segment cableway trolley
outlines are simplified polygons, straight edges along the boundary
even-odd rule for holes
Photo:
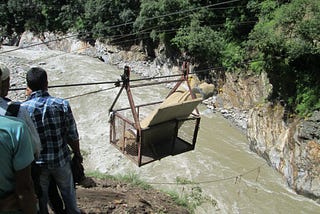
[[[179,75],[179,79],[171,80],[164,80],[156,82],[151,82],[143,84],[130,85],[130,68],[125,66],[124,71],[118,84],[121,88],[111,106],[109,110],[110,116],[110,143],[139,166],[158,160],[171,155],[175,155],[194,150],[198,133],[200,122],[200,117],[197,105],[203,100],[197,97],[193,94],[188,80],[189,66],[188,62],[183,63],[181,75]],[[175,82],[175,86],[171,90],[164,101],[155,102],[139,105],[135,105],[132,93],[131,88],[141,87],[165,83]],[[122,91],[125,90],[127,95],[130,107],[117,109],[113,109]],[[145,117],[141,119],[141,113],[143,108],[155,109]],[[182,89],[183,83],[185,87]]]

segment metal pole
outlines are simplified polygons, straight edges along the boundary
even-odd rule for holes
[[[121,94],[124,87],[124,85],[122,85],[122,86],[116,97],[111,106],[109,109],[109,113],[112,111],[114,106],[118,99],[120,95]]]

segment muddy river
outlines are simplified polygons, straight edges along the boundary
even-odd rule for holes
[[[108,111],[119,90],[112,84],[94,85],[54,88],[48,91],[53,95],[68,98],[71,104],[77,123],[80,135],[81,148],[85,156],[85,168],[87,172],[97,171],[114,175],[132,173],[136,174],[143,180],[151,184],[156,188],[169,191],[174,190],[190,196],[195,200],[200,197],[203,199],[203,204],[196,209],[196,213],[255,213],[259,214],[272,213],[320,213],[320,206],[311,200],[296,194],[288,188],[283,178],[278,173],[268,166],[264,160],[249,150],[248,142],[245,136],[237,129],[232,126],[220,115],[207,110],[204,106],[200,106],[201,120],[198,138],[195,150],[175,156],[168,157],[138,168],[133,162],[125,157],[109,143],[109,118]],[[48,71],[49,85],[53,85],[110,81],[115,81],[120,78],[122,70],[104,63],[96,59],[83,56],[58,52],[18,50],[0,55],[0,60],[8,61],[8,56],[20,57],[21,62],[28,61],[35,65],[40,65]],[[141,88],[136,90],[132,90],[136,104],[146,103],[159,97],[164,98],[169,89],[161,85],[157,85],[147,89]],[[116,105],[128,106],[126,96],[121,96]],[[191,182],[185,185],[177,184],[177,177]]]

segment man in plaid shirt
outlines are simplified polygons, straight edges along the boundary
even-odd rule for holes
[[[51,175],[53,177],[61,193],[67,213],[81,213],[76,202],[76,197],[73,179],[70,163],[71,159],[71,153],[69,147],[70,146],[74,155],[79,157],[82,161],[79,145],[79,137],[75,121],[68,101],[63,99],[50,96],[48,92],[47,93],[48,85],[47,74],[45,70],[39,67],[35,67],[30,69],[27,73],[27,90],[28,100],[21,105],[26,107],[38,131],[42,146],[42,150],[38,159],[36,162],[41,167],[40,184],[42,191],[42,195],[40,199],[40,213],[48,213],[48,190]]]

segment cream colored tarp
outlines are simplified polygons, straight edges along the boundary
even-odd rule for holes
[[[187,118],[193,111],[202,100],[202,98],[200,98],[192,99],[191,95],[189,91],[179,90],[178,90],[173,93],[166,99],[164,101],[159,107],[159,108],[155,110],[148,116],[144,119],[142,120],[140,124],[142,129],[146,128],[153,125],[160,124],[160,123],[176,119],[183,118]]]

